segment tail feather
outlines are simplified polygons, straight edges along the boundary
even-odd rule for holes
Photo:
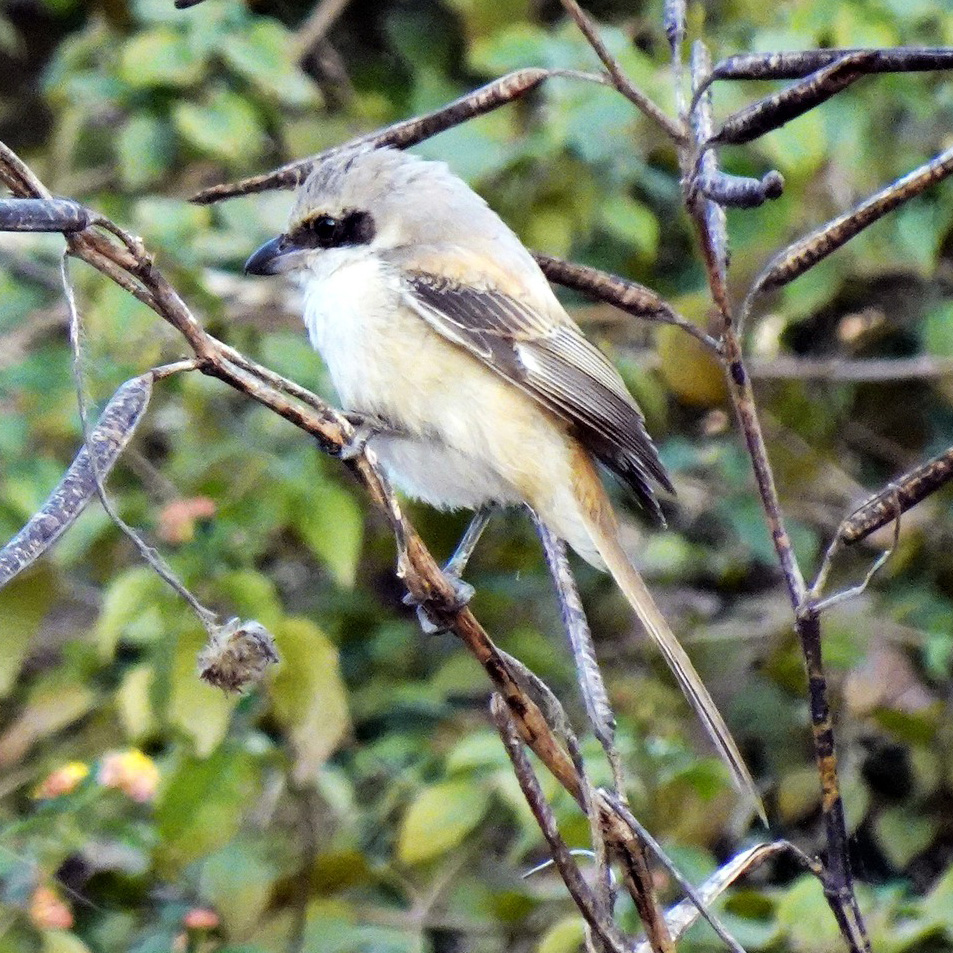
[[[632,564],[619,541],[618,528],[613,511],[597,474],[590,461],[586,460],[582,468],[577,469],[577,495],[592,542],[614,579],[657,646],[729,769],[734,783],[742,795],[751,799],[763,822],[767,824],[764,808],[754,782],[731,734],[708,691],[689,658],[655,603],[641,576]]]

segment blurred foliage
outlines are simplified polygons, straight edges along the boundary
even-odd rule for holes
[[[207,379],[167,380],[110,485],[123,517],[153,534],[178,573],[206,604],[260,621],[275,633],[283,663],[261,689],[229,698],[197,681],[200,627],[94,506],[42,564],[0,594],[0,951],[82,951],[530,951],[565,953],[579,949],[581,925],[553,872],[520,878],[546,851],[486,716],[487,682],[451,638],[424,638],[400,598],[392,543],[343,474],[291,427]],[[352,0],[324,40],[302,47],[307,0],[212,0],[185,12],[166,0],[9,0],[0,10],[0,137],[22,153],[54,192],[78,198],[139,233],[211,331],[307,386],[328,390],[284,289],[240,276],[248,252],[281,228],[290,198],[280,193],[200,209],[184,201],[198,187],[262,170],[444,102],[507,70],[534,64],[593,69],[596,60],[552,0]],[[752,480],[709,358],[671,328],[654,332],[599,307],[577,313],[618,362],[646,412],[678,489],[666,533],[633,529],[632,548],[727,715],[767,793],[773,834],[819,849],[819,791],[810,758],[803,671]],[[946,491],[906,517],[898,551],[864,596],[825,616],[826,649],[837,709],[842,774],[864,907],[877,953],[953,950],[953,774],[950,713],[953,600],[953,534]],[[420,145],[478,187],[531,246],[620,272],[657,288],[700,324],[708,321],[701,271],[679,203],[678,170],[669,144],[617,94],[557,79],[530,98]],[[945,183],[877,225],[763,307],[747,332],[753,357],[953,358],[953,186]],[[732,212],[733,286],[739,296],[774,249],[951,145],[953,85],[946,75],[874,77],[753,146],[725,152],[726,168],[747,175],[778,167],[788,183],[783,199],[754,211]],[[876,384],[793,377],[756,388],[799,558],[810,575],[843,513],[893,475],[953,443],[953,389],[944,375]],[[618,716],[634,811],[696,881],[763,832],[733,814],[734,796],[672,684],[605,577],[579,571]],[[79,433],[56,261],[61,239],[2,235],[0,249],[0,537],[11,537],[44,499],[76,451]],[[835,45],[953,44],[953,20],[944,4],[893,0],[729,1],[691,7],[691,28],[720,54]],[[546,678],[582,724],[572,670],[538,549],[525,520],[516,513],[494,522],[472,565],[476,612],[501,644]],[[819,886],[779,863],[731,893],[723,917],[747,949],[823,953],[841,948]],[[182,353],[182,344],[130,295],[77,266],[93,397],[102,402],[125,378]],[[657,3],[593,2],[607,42],[635,81],[669,109],[673,100]],[[415,507],[413,517],[437,553],[449,553],[465,522]],[[588,828],[569,798],[543,779],[568,842],[584,846]],[[837,584],[860,579],[875,551],[865,546],[838,561]],[[775,86],[719,85],[719,115]],[[597,783],[609,778],[591,738],[585,744]],[[717,949],[711,934],[696,929],[684,949]]]

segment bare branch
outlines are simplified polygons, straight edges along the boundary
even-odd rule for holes
[[[663,12],[663,26],[671,48],[673,52],[673,59],[680,59],[679,50],[684,41],[686,33],[686,0],[665,0]]]
[[[871,52],[860,51],[846,54],[825,67],[786,89],[756,102],[724,120],[709,141],[711,145],[743,144],[779,127],[819,105],[869,73],[868,65],[875,57]]]
[[[724,208],[700,193],[698,187],[701,181],[716,182],[719,171],[715,151],[705,149],[705,144],[712,134],[711,94],[705,93],[696,97],[691,113],[691,130],[697,158],[691,165],[693,171],[683,183],[686,204],[696,224],[713,299],[724,321],[729,321],[730,307],[726,285],[729,260],[727,228]],[[701,41],[696,41],[692,46],[691,77],[693,90],[701,89],[709,73],[710,65],[709,52]],[[683,167],[688,164],[683,158]]]
[[[883,382],[907,380],[931,380],[953,376],[953,358],[939,358],[924,354],[906,358],[859,359],[802,357],[789,355],[780,355],[768,359],[750,360],[748,366],[752,378],[763,380],[819,380],[835,382]]]
[[[766,290],[783,286],[796,278],[841,247],[866,228],[887,214],[953,173],[953,147],[885,188],[849,211],[836,218],[793,244],[774,257],[757,278],[747,296],[743,310],[744,315],[748,313],[755,296]]]
[[[652,852],[686,895],[687,905],[695,910],[694,918],[679,929],[675,929],[675,939],[700,916],[704,918],[728,948],[736,953],[745,953],[738,942],[727,930],[718,918],[710,912],[709,905],[720,894],[720,890],[712,895],[704,895],[690,884],[672,862],[658,843],[635,817],[620,797],[601,792],[611,807],[618,815]],[[724,882],[722,890],[749,868],[741,864],[742,870],[727,877],[722,873],[727,869],[734,870],[737,866],[737,859],[719,870],[718,874]],[[673,922],[673,918],[671,914],[665,917],[670,928],[677,927],[677,921]]]
[[[0,231],[21,232],[52,232],[66,233],[83,230],[94,223],[94,216],[80,204],[65,199],[15,198],[13,199],[0,199]]]
[[[293,57],[298,61],[321,42],[347,6],[349,0],[320,0],[296,32]]]
[[[576,863],[560,835],[554,818],[524,751],[509,710],[497,694],[491,700],[491,712],[524,795],[549,846],[554,863],[587,924],[604,948],[615,953],[624,953],[626,943],[608,914],[600,915],[596,898],[582,876]],[[657,953],[674,953],[674,947],[657,947]]]
[[[565,543],[557,537],[533,514],[536,526],[558,597],[564,627],[568,635],[587,714],[594,733],[604,748],[611,749],[614,743],[615,721],[595,652],[595,648],[577,587],[568,560]]]
[[[869,74],[945,70],[953,69],[953,48],[900,47],[889,49],[851,48],[835,48],[815,50],[736,54],[719,62],[712,71],[711,80],[783,80],[803,78],[847,56],[861,53],[869,56],[864,71]]]
[[[643,285],[588,266],[572,263],[540,253],[534,253],[534,257],[549,280],[568,288],[573,289],[628,313],[645,319],[678,326],[714,351],[719,351],[718,342],[696,325],[677,313],[660,295]]]
[[[194,195],[190,200],[198,204],[209,204],[238,196],[276,189],[293,189],[301,184],[314,166],[328,156],[344,149],[359,146],[374,148],[389,146],[402,149],[430,138],[439,133],[508,103],[530,92],[546,80],[555,77],[567,77],[607,85],[609,79],[598,75],[566,70],[550,70],[539,68],[526,68],[509,74],[474,91],[429,114],[400,122],[314,156],[289,163],[271,172],[232,183],[213,186]]]

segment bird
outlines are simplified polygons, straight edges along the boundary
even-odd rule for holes
[[[291,276],[303,291],[303,320],[312,344],[322,357],[344,409],[373,422],[363,440],[396,486],[410,497],[447,511],[524,504],[587,563],[610,573],[658,648],[728,767],[736,787],[764,813],[752,778],[722,715],[619,540],[619,522],[599,473],[600,465],[620,479],[651,514],[662,519],[654,486],[674,492],[639,408],[615,367],[567,314],[529,250],[493,209],[445,164],[391,148],[342,147],[318,159],[297,193],[286,231],[258,248],[245,263],[246,274]]]

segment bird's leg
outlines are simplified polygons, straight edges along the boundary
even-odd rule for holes
[[[486,504],[476,511],[465,533],[453,554],[443,568],[444,576],[455,592],[456,607],[461,608],[467,605],[473,597],[475,589],[461,577],[471,556],[495,508],[493,504]],[[417,605],[418,622],[425,634],[438,634],[447,630],[433,620],[424,605]],[[409,595],[404,598],[405,604],[415,604]]]
[[[348,441],[342,445],[338,455],[342,460],[350,460],[363,453],[369,440],[379,434],[392,432],[393,428],[382,418],[375,415],[359,412],[347,411],[342,414],[353,427],[354,431]]]
[[[466,531],[453,554],[444,567],[443,572],[459,581],[492,515],[495,508],[494,504],[485,504],[476,510]]]

